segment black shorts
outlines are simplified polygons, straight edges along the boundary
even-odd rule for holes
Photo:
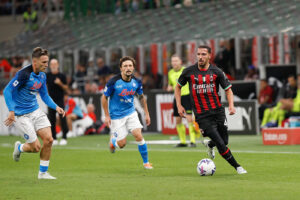
[[[215,109],[206,113],[204,113],[200,115],[196,115],[196,122],[198,123],[200,130],[201,128],[203,132],[203,136],[209,136],[207,133],[212,129],[213,129],[217,130],[220,135],[224,135],[226,139],[226,137],[228,137],[227,129],[228,129],[227,121],[224,107],[220,107],[220,108]]]
[[[183,95],[185,96],[181,96],[181,103],[182,105],[185,109],[187,114],[192,114],[192,104],[190,98],[190,96],[188,95]],[[180,116],[178,112],[177,106],[176,103],[176,99],[174,99],[173,103],[173,107],[174,113],[173,111],[173,116],[177,117]]]

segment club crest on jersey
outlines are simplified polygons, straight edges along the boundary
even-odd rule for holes
[[[131,89],[130,91],[127,91],[127,89],[123,89],[121,93],[120,92],[119,96],[125,97],[123,96],[134,95],[135,93],[136,92]]]
[[[29,89],[35,90],[39,89],[40,87],[41,89],[42,83],[37,83],[37,80],[32,87]]]

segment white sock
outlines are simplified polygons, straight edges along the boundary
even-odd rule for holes
[[[138,145],[144,145],[145,144],[145,140],[143,138],[141,141],[137,141]]]

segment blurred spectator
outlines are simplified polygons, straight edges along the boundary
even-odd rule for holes
[[[111,74],[112,71],[111,70],[107,65],[105,65],[103,58],[102,59],[101,57],[97,59],[97,64],[98,70],[97,72],[98,76],[105,76]]]
[[[138,11],[139,7],[139,0],[133,0],[131,4],[132,12],[134,12]]]
[[[87,113],[91,119],[95,122],[97,121],[96,115],[95,112],[95,108],[94,104],[90,103],[87,105]]]
[[[23,58],[19,56],[16,56],[12,58],[12,64],[11,75],[12,77],[16,75],[15,74],[22,68],[23,61]]]
[[[216,55],[214,59],[214,62],[217,66],[218,67],[222,69],[225,73],[230,75],[233,76],[232,72],[232,66],[230,66],[230,53],[228,48],[228,42],[224,40],[221,40],[219,43],[219,48],[220,48]]]
[[[262,120],[264,110],[269,107],[273,101],[273,90],[271,86],[269,86],[267,80],[263,79],[260,82],[260,89],[258,98],[259,108],[259,119]]]
[[[288,83],[284,86],[282,91],[278,98],[279,98],[279,100],[275,107],[265,109],[264,112],[261,124],[261,127],[272,127],[281,126],[283,120],[284,120],[286,110],[286,105],[294,99],[297,95],[297,81],[295,76],[293,75],[289,75],[288,79]],[[300,75],[298,78],[300,79]]]
[[[117,15],[121,13],[122,9],[121,5],[121,1],[119,0],[117,0],[115,4],[115,9],[114,13]]]
[[[9,78],[11,69],[12,69],[12,67],[9,62],[5,59],[1,59],[3,60],[0,60],[0,75],[3,74],[5,78]]]
[[[187,7],[191,7],[193,5],[193,1],[191,0],[184,0],[183,3],[184,6]]]
[[[84,93],[85,89],[85,84],[84,86],[85,81],[84,79],[86,75],[86,69],[83,65],[79,64],[77,64],[75,76],[75,80],[77,85],[76,89],[77,88],[79,89],[81,93]]]
[[[144,74],[142,80],[143,89],[147,90],[148,89],[154,89],[155,87],[154,79],[148,74]]]
[[[37,13],[34,9],[34,11],[31,10],[31,6],[28,6],[27,9],[28,10],[24,12],[23,16],[23,20],[25,24],[25,27],[26,31],[36,31],[38,28],[38,18]]]
[[[248,71],[244,78],[244,80],[257,80],[258,78],[258,72],[255,66],[251,65],[249,66],[248,67]]]
[[[67,137],[71,137],[75,135],[73,132],[73,121],[83,119],[84,116],[82,111],[80,107],[76,103],[74,99],[70,97],[69,96],[66,92],[64,96],[65,107],[67,123],[69,131],[68,130]]]

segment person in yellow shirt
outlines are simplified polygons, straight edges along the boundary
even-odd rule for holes
[[[183,106],[186,110],[186,116],[185,116],[188,122],[190,141],[190,146],[192,147],[196,147],[196,134],[193,122],[192,111],[192,105],[190,101],[189,92],[189,87],[187,83],[185,86],[181,88],[181,101]],[[178,79],[185,67],[182,66],[182,62],[181,58],[177,55],[173,55],[171,58],[171,62],[172,68],[168,73],[168,84],[167,91],[174,91]],[[186,142],[186,129],[178,112],[175,99],[174,97],[173,106],[173,110],[174,110],[173,114],[176,119],[176,128],[180,141],[181,142],[175,146],[178,147],[187,147],[188,145]]]

